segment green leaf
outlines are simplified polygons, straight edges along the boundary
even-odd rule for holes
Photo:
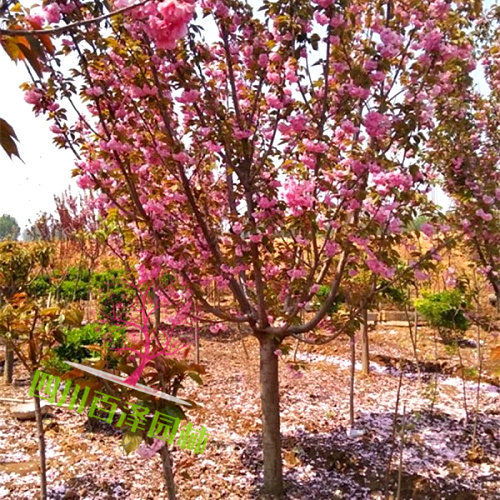
[[[65,311],[65,323],[71,326],[75,327],[80,326],[83,320],[83,313],[80,309],[76,308],[72,308]]]
[[[167,414],[175,418],[179,418],[181,420],[185,420],[186,416],[182,408],[179,406],[172,403],[167,403],[166,405],[162,407],[159,411],[162,413]]]
[[[194,372],[188,372],[188,376],[193,380],[200,385],[203,385],[203,381],[201,377],[198,373]]]
[[[128,454],[136,450],[140,445],[142,441],[142,435],[137,433],[133,433],[129,431],[126,431],[122,439],[122,445],[126,453]]]

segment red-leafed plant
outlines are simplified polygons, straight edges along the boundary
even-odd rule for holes
[[[136,296],[136,300],[132,306],[132,310],[136,313],[137,318],[124,319],[114,307],[113,313],[105,318],[116,324],[121,324],[132,329],[140,334],[140,339],[133,339],[129,346],[113,349],[119,351],[130,351],[132,357],[139,361],[134,370],[124,382],[135,387],[148,363],[161,356],[166,357],[172,357],[181,353],[189,348],[190,343],[185,343],[178,338],[174,338],[175,327],[180,325],[178,316],[174,315],[169,326],[164,323],[155,325],[153,317],[160,307],[160,301],[155,299],[151,305],[151,296],[157,296],[152,286],[142,290],[134,284],[129,283],[130,287],[134,289]]]

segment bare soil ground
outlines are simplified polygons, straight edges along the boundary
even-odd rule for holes
[[[469,419],[465,418],[463,387],[457,353],[435,343],[429,331],[423,329],[419,342],[419,354],[423,370],[419,379],[414,363],[407,363],[403,370],[399,416],[393,419],[399,376],[400,359],[413,360],[407,329],[380,325],[371,335],[372,372],[368,377],[356,372],[355,410],[357,437],[349,437],[349,346],[346,338],[320,348],[299,347],[297,358],[306,368],[296,371],[287,366],[294,352],[281,362],[281,412],[286,499],[375,499],[395,496],[399,468],[401,479],[400,499],[500,499],[500,392],[498,380],[488,370],[488,338],[484,337],[483,352],[485,361],[477,414],[476,348],[460,348],[469,379],[464,382]],[[201,388],[190,382],[182,394],[199,402],[203,409],[188,414],[195,428],[205,425],[211,438],[203,454],[198,455],[174,447],[173,452],[179,499],[261,499],[260,405],[258,383],[258,346],[254,339],[246,338],[247,360],[240,337],[205,335],[202,340],[201,356],[208,372]],[[122,447],[120,430],[70,410],[54,408],[47,424],[48,471],[50,499],[149,499],[166,498],[159,456],[144,461],[135,453],[126,455]],[[18,421],[11,415],[9,404],[4,402],[0,404],[0,498],[31,499],[38,497],[37,446],[34,421]],[[0,381],[0,398],[27,397],[29,386],[26,373],[16,364],[15,377],[26,381],[16,386],[6,386]],[[475,447],[472,439],[475,423],[477,427]],[[399,438],[404,423],[404,444]],[[433,380],[437,380],[437,390],[433,391]]]

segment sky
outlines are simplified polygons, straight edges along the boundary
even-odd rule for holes
[[[49,130],[49,124],[43,116],[35,117],[29,104],[24,101],[24,92],[18,87],[22,82],[27,81],[27,73],[21,64],[17,65],[8,58],[4,51],[0,49],[0,117],[4,118],[14,129],[19,140],[18,147],[23,162],[16,158],[11,159],[0,149],[0,215],[6,213],[15,217],[22,229],[27,225],[29,220],[34,221],[37,215],[43,211],[52,212],[55,208],[53,196],[61,193],[71,185],[73,191],[77,190],[75,181],[70,178],[73,165],[73,155],[68,151],[58,149],[52,142],[52,134]]]

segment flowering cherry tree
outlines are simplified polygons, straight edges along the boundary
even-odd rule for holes
[[[429,156],[442,171],[445,189],[454,202],[453,221],[477,259],[478,267],[489,281],[496,295],[497,307],[500,307],[500,150],[500,34],[499,27],[500,13],[497,6],[491,10],[479,26],[476,49],[485,77],[483,85],[477,88],[466,67],[453,86],[448,83],[443,86],[436,103],[441,125],[433,131],[429,145]]]
[[[97,192],[91,204],[103,214],[116,210],[141,244],[137,270],[143,282],[155,282],[167,267],[174,275],[181,291],[166,300],[173,306],[181,304],[187,316],[197,303],[201,320],[247,325],[259,341],[265,489],[276,494],[282,491],[278,369],[278,347],[286,337],[325,342],[352,330],[356,317],[376,293],[401,277],[396,268],[401,247],[413,255],[407,272],[422,273],[437,247],[424,254],[418,249],[416,232],[408,229],[416,216],[426,217],[425,233],[432,238],[441,232],[435,207],[427,195],[440,170],[422,154],[430,133],[440,122],[435,106],[440,96],[461,88],[458,76],[474,68],[471,25],[482,15],[477,3],[465,1],[278,0],[249,3],[238,0],[165,1],[115,2],[120,15],[108,15],[100,2],[57,0],[37,10],[12,12],[11,29],[0,32],[14,41],[36,23],[60,23],[36,34],[51,37],[53,46],[32,83],[25,86],[27,102],[51,119],[57,145],[71,148],[77,157],[75,172],[80,186]],[[343,283],[365,270],[376,276],[371,293],[326,335],[313,338],[308,334],[330,323],[329,313]],[[302,313],[322,283],[330,288],[315,313]],[[214,304],[206,291],[212,283],[235,300]]]

